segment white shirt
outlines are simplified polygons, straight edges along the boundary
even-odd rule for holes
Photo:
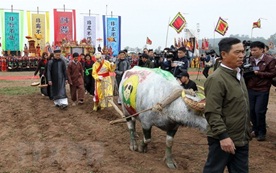
[[[261,61],[264,55],[263,53],[262,56],[258,58],[254,58],[256,65]]]
[[[241,72],[240,74],[241,69],[238,67],[235,69],[233,69],[221,63],[221,65],[222,67],[235,71],[233,70],[237,71],[236,77],[240,82],[241,78]]]

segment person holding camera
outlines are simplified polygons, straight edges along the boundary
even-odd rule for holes
[[[213,65],[213,54],[209,54],[205,56],[202,54],[201,61],[204,61],[205,63],[205,65],[203,70],[203,74],[206,78],[209,76],[208,72],[209,74],[209,70]]]
[[[164,59],[161,63],[161,69],[168,71],[172,73],[172,69],[171,64],[174,57],[175,56],[171,53],[169,52],[165,54],[165,58]]]
[[[252,130],[252,136],[257,138],[258,141],[266,141],[266,116],[267,108],[269,97],[269,93],[272,81],[272,78],[276,76],[276,60],[270,56],[264,53],[265,45],[263,42],[257,41],[253,41],[250,45],[251,56],[249,60],[252,67],[253,75],[247,79],[247,87],[249,96],[250,108],[250,113],[251,121],[253,125]]]
[[[181,72],[188,71],[189,63],[188,57],[186,55],[187,52],[185,47],[181,47],[177,50],[177,54],[178,58],[174,61],[173,61],[171,65],[173,73],[173,74],[176,78]]]

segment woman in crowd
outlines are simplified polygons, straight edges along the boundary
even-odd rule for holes
[[[86,54],[85,56],[84,69],[84,74],[85,88],[88,93],[93,96],[94,96],[95,85],[95,81],[92,75],[92,67],[94,63],[94,62],[91,57],[90,54]]]

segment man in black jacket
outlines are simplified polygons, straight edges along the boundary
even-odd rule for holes
[[[198,89],[195,82],[191,80],[190,81],[189,74],[188,72],[182,72],[182,74],[181,72],[179,76],[178,76],[181,83],[181,86],[185,89],[193,89],[195,91],[199,90]]]

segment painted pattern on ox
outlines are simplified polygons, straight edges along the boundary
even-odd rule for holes
[[[179,126],[182,125],[198,128],[202,130],[206,130],[207,122],[205,118],[197,115],[189,109],[181,97],[179,97],[160,111],[161,112],[148,111],[141,113],[134,118],[128,118],[127,123],[130,133],[130,150],[137,150],[140,152],[147,152],[147,145],[151,140],[151,129],[153,125],[167,132],[166,145],[166,152],[165,159],[166,163],[169,168],[177,168],[176,164],[173,159],[171,150],[172,146],[173,138]],[[119,87],[119,96],[123,102],[122,110],[125,116],[128,116],[141,111],[152,107],[158,103],[160,103],[165,99],[171,96],[174,91],[182,88],[172,74],[166,71],[159,69],[151,69],[139,67],[134,67],[134,68],[125,72]],[[136,132],[135,129],[135,121],[136,117],[141,123],[143,130],[144,137],[141,144],[138,147],[135,137]]]

